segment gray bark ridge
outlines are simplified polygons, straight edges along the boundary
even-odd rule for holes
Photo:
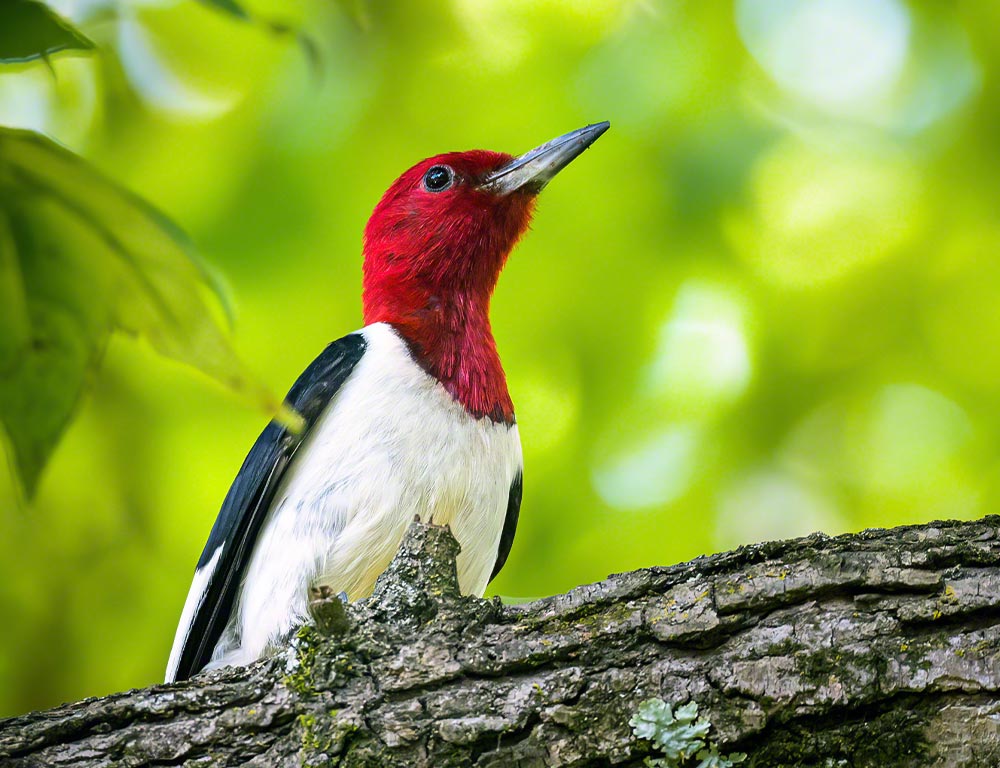
[[[633,735],[628,722],[643,701],[654,696],[674,705],[694,701],[712,725],[710,736],[726,752],[746,752],[748,766],[840,766],[993,768],[1000,765],[1000,516],[972,522],[948,522],[754,545],[674,566],[639,570],[522,606],[458,596],[454,560],[459,547],[446,529],[415,523],[371,599],[345,607],[329,596],[315,595],[313,623],[300,630],[288,649],[250,667],[219,670],[182,683],[154,686],[0,721],[0,765],[15,766],[637,766],[658,751]]]

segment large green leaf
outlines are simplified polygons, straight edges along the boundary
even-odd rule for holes
[[[281,404],[247,372],[218,323],[218,297],[178,230],[153,208],[103,176],[77,156],[35,133],[0,127],[0,299],[5,309],[0,315],[0,418],[12,446],[17,470],[29,495],[34,492],[40,473],[65,428],[112,330],[120,329],[146,338],[158,352],[196,367],[275,414]]]
[[[0,63],[23,62],[41,58],[65,50],[88,50],[94,47],[93,43],[81,33],[57,15],[43,3],[32,0],[0,0]]]

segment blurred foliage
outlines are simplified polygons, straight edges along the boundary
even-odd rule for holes
[[[158,352],[200,368],[234,390],[258,400],[263,410],[297,428],[302,421],[248,374],[214,319],[203,295],[213,280],[192,260],[182,236],[168,220],[140,199],[99,174],[78,157],[38,133],[0,127],[0,301],[6,310],[0,321],[0,419],[12,456],[12,465],[29,498],[34,495],[39,477],[71,418],[87,379],[93,375],[112,329],[144,336]],[[62,50],[90,50],[94,44],[44,4],[30,0],[16,0],[0,8],[0,64],[43,59]],[[223,8],[241,18],[248,18],[237,6]]]
[[[101,176],[79,158],[36,133],[0,128],[0,298],[6,309],[0,320],[0,418],[13,453],[14,463],[29,495],[34,494],[40,473],[72,415],[87,379],[91,377],[113,328],[144,337],[160,353],[195,366],[233,389],[257,400],[267,414],[278,411],[278,399],[248,374],[213,317],[209,292],[211,278],[192,260],[182,237],[155,210]]]
[[[754,540],[995,512],[1000,492],[1000,260],[1000,187],[1000,5],[922,0],[735,0],[729,4],[663,0],[451,0],[357,4],[314,0],[245,0],[250,13],[304,30],[321,50],[319,78],[298,45],[191,0],[61,0],[55,6],[101,48],[100,56],[70,57],[0,72],[0,125],[42,130],[178,220],[229,285],[236,307],[237,346],[272,389],[283,392],[325,344],[360,325],[360,234],[378,195],[408,165],[436,152],[481,147],[516,152],[591,121],[611,119],[613,130],[545,190],[532,231],[513,255],[493,302],[494,328],[509,377],[525,451],[525,499],[515,547],[494,591],[519,597],[554,593],[623,569],[673,562]],[[2,480],[0,607],[9,620],[0,655],[0,714],[160,680],[191,572],[223,496],[264,421],[259,413],[120,335],[108,343],[103,367],[44,477],[32,513],[19,508],[11,480]]]

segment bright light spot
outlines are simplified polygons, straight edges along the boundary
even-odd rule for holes
[[[89,56],[64,56],[54,58],[51,63],[55,74],[45,65],[37,62],[0,75],[0,125],[35,130],[55,137],[62,143],[74,148],[84,143],[98,111],[98,83],[95,64]]]
[[[631,509],[664,505],[679,498],[689,486],[695,474],[697,450],[700,442],[700,432],[693,425],[678,425],[661,432],[627,449],[593,472],[593,483],[598,493],[607,504],[618,508]]]
[[[455,0],[456,16],[464,27],[469,39],[468,50],[474,51],[480,61],[496,71],[509,71],[517,67],[529,51],[532,41],[529,33],[501,0]]]
[[[910,514],[916,514],[916,508],[967,506],[968,483],[959,454],[972,438],[973,426],[968,414],[956,403],[942,394],[918,384],[903,383],[882,386],[873,393],[853,398],[838,398],[816,409],[792,430],[781,452],[781,463],[796,473],[851,487],[871,503],[892,498],[904,499]]]
[[[163,62],[152,41],[142,25],[133,18],[122,17],[118,23],[118,52],[127,78],[138,94],[149,104],[160,109],[194,119],[210,120],[219,117],[233,109],[242,97],[236,92],[209,94],[186,83]]]
[[[954,402],[937,392],[916,384],[897,384],[884,387],[877,395],[871,405],[867,421],[857,441],[858,472],[870,488],[888,493],[923,487],[948,470],[948,462],[971,436],[972,426],[966,413]]]
[[[33,67],[24,71],[0,77],[0,124],[7,126],[33,130],[45,133],[51,131],[52,105],[51,83],[52,75],[43,67]]]
[[[920,180],[913,168],[903,160],[885,156],[863,156],[821,153],[789,139],[759,162],[753,178],[753,210],[730,219],[728,231],[734,248],[764,277],[785,287],[807,287],[836,279],[895,254],[911,238],[915,224],[923,220],[918,207]]]
[[[738,0],[737,23],[743,39],[752,55],[780,86],[800,97],[832,110],[838,110],[873,101],[886,95],[897,82],[907,59],[911,25],[908,10],[900,0]]]
[[[964,410],[942,394],[916,384],[892,384],[853,398],[839,397],[818,408],[794,428],[780,454],[780,462],[797,476],[811,478],[819,488],[840,487],[846,489],[851,500],[852,525],[898,525],[918,519],[969,518],[981,513],[982,479],[961,454],[972,439],[973,425]]]
[[[680,403],[732,401],[744,391],[751,378],[751,363],[746,334],[745,308],[729,291],[703,282],[689,281],[680,289],[670,314],[661,328],[658,346],[653,360],[645,373],[645,385],[648,390]]]
[[[818,489],[790,475],[773,470],[761,470],[739,478],[723,491],[719,499],[716,520],[715,544],[718,548],[725,549],[747,543],[802,536],[818,531],[833,534],[846,531],[847,525],[834,501]]]
[[[630,7],[636,5],[636,0],[600,0],[593,2],[581,3],[575,0],[453,0],[456,17],[464,28],[469,38],[468,52],[473,54],[478,61],[496,71],[510,71],[520,65],[531,50],[553,26],[558,25],[572,29],[574,34],[585,37],[596,33],[602,38],[616,28]]]

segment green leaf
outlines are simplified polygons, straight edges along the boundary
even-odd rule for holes
[[[103,176],[74,154],[33,132],[0,128],[0,299],[6,307],[0,318],[0,420],[10,441],[17,471],[29,496],[34,494],[40,473],[61,436],[113,330],[123,330],[146,339],[159,353],[197,368],[291,424],[297,420],[244,367],[219,324],[219,298],[179,230],[149,205]]]
[[[91,50],[95,45],[86,37],[44,4],[35,0],[0,0],[0,63],[23,62],[43,58],[64,50]]]
[[[72,414],[87,375],[95,365],[112,326],[110,281],[104,272],[88,273],[86,262],[80,257],[86,247],[101,247],[94,235],[50,201],[36,200],[25,206],[2,206],[0,227],[4,231],[1,280],[4,294],[22,293],[17,299],[27,312],[16,320],[15,334],[10,335],[11,324],[5,322],[2,329],[5,339],[0,379],[0,418],[11,440],[16,465],[28,494],[33,494],[40,472]]]

